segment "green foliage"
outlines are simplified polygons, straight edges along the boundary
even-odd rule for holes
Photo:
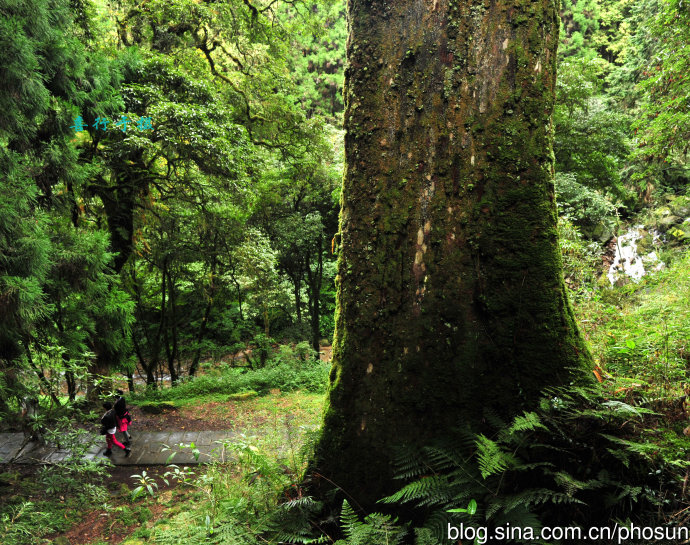
[[[131,495],[132,500],[134,500],[143,494],[147,494],[152,497],[155,497],[158,489],[158,484],[152,476],[148,475],[145,470],[140,474],[133,474],[131,476],[137,486],[132,490]]]
[[[611,201],[629,198],[620,175],[630,150],[628,140],[629,118],[601,93],[600,84],[605,64],[599,59],[567,58],[560,62],[560,76],[557,82],[557,102],[554,114],[555,136],[554,148],[560,204],[580,226],[591,232],[595,226],[601,223],[610,223],[613,209]]]
[[[676,152],[686,155],[689,149],[690,135],[690,84],[686,75],[690,70],[690,14],[682,0],[657,1],[649,0],[645,3],[646,18],[645,22],[646,30],[654,41],[653,49],[654,55],[649,57],[647,64],[641,75],[641,89],[649,95],[649,100],[645,102],[643,114],[634,125],[640,132],[640,154],[650,161],[662,161],[671,159]]]
[[[578,182],[575,174],[571,172],[564,173],[558,172],[555,177],[556,182],[557,198],[561,215],[585,229],[592,235],[600,225],[603,231],[608,229],[609,234],[613,227],[613,222],[615,207],[597,189],[592,189]]]
[[[686,249],[676,251],[674,263],[665,270],[643,278],[640,283],[608,290],[602,300],[587,305],[578,310],[582,318],[590,324],[588,332],[594,349],[600,356],[600,364],[629,395],[656,399],[667,396],[674,397],[685,395],[682,389],[687,380],[688,358],[690,347],[689,311],[690,307],[690,284],[689,280],[690,258]]]
[[[62,451],[67,451],[67,456],[62,460],[39,468],[36,474],[20,479],[13,479],[13,491],[0,505],[0,542],[10,545],[26,545],[44,543],[46,534],[65,530],[84,509],[90,509],[95,505],[103,504],[110,498],[104,484],[108,472],[103,463],[85,458],[86,453],[98,438],[80,429],[75,429],[73,423],[65,418],[53,424],[45,439],[53,444],[58,443]]]
[[[296,45],[302,53],[295,56],[290,60],[294,63],[301,95],[300,99],[302,106],[308,115],[322,115],[336,118],[343,110],[342,90],[344,75],[347,29],[344,6],[342,2],[314,3],[321,28],[314,34],[307,33],[295,35]]]
[[[602,251],[599,243],[586,241],[577,226],[573,224],[567,216],[561,216],[558,225],[559,242],[563,263],[563,274],[571,295],[577,299],[592,296],[597,287],[598,277],[602,274],[601,265],[601,255]]]
[[[204,375],[186,380],[171,388],[146,392],[146,398],[155,401],[165,401],[186,399],[215,394],[228,394],[255,391],[263,395],[276,388],[286,392],[302,389],[313,392],[325,392],[330,364],[309,359],[283,349],[274,360],[270,360],[264,368],[252,370],[232,368],[223,369],[219,375]]]
[[[487,420],[498,426],[491,435],[459,431],[445,446],[427,447],[415,452],[402,450],[398,458],[399,476],[409,482],[400,491],[382,500],[385,504],[413,504],[416,515],[424,520],[424,526],[440,542],[445,536],[447,525],[467,524],[472,511],[464,507],[476,499],[476,516],[483,526],[518,526],[537,530],[543,525],[581,524],[586,526],[618,520],[653,521],[657,506],[669,500],[669,495],[658,488],[659,474],[672,475],[673,470],[669,465],[654,473],[655,463],[648,457],[652,449],[634,440],[621,437],[621,424],[624,428],[632,420],[641,423],[650,411],[638,408],[630,410],[606,400],[597,390],[572,389],[550,393],[538,410],[518,416],[510,425],[502,424],[495,415],[487,415]]]
[[[50,514],[36,510],[34,503],[26,501],[3,510],[0,513],[0,538],[2,538],[2,542],[8,545],[25,545],[38,542],[38,538],[36,535],[36,528],[46,527],[51,528],[50,523]]]
[[[295,452],[289,452],[295,446],[288,440],[289,449],[279,456],[267,451],[252,438],[238,434],[231,442],[220,445],[213,460],[194,469],[171,465],[163,477],[164,482],[174,481],[191,495],[192,503],[152,528],[149,536],[157,543],[209,543],[243,545],[255,544],[262,534],[268,535],[275,527],[275,521],[280,520],[283,527],[280,540],[284,542],[305,543],[324,543],[324,539],[300,539],[306,534],[298,529],[292,534],[286,522],[295,509],[309,509],[310,501],[303,497],[290,503],[290,509],[283,506],[276,508],[276,499],[283,490],[293,490],[299,488],[295,480],[305,460]],[[293,462],[298,465],[289,467],[283,464]],[[149,485],[156,480],[148,479]],[[143,476],[133,476],[139,480]]]
[[[0,193],[0,360],[3,366],[18,356],[21,351],[21,342],[34,328],[38,320],[47,314],[49,309],[42,287],[48,273],[51,244],[47,234],[47,228],[44,214],[33,212],[37,190],[25,179],[26,178],[9,178],[3,185],[3,189]],[[5,393],[4,398],[9,399],[9,395]]]
[[[360,521],[358,516],[347,501],[345,500],[342,507],[341,522],[346,539],[336,541],[334,545],[398,545],[402,543],[407,531],[407,525],[396,525],[397,520],[388,515],[373,513],[366,516],[364,521]]]
[[[600,28],[600,3],[596,0],[565,0],[561,7],[561,41],[559,54],[564,56],[579,55],[591,56],[596,54],[591,45],[592,34]]]

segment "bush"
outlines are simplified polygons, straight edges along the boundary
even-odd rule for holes
[[[601,274],[601,258],[602,248],[596,243],[588,243],[584,241],[579,229],[566,217],[560,217],[558,225],[559,242],[563,261],[563,273],[567,285],[575,296],[583,296],[593,291],[596,287],[598,275]]]
[[[569,172],[567,173],[557,172],[555,180],[558,206],[561,215],[566,217],[580,228],[585,235],[591,238],[597,238],[604,242],[613,235],[614,215],[615,207],[601,193],[578,182],[575,174]]]
[[[269,362],[266,367],[254,370],[231,368],[223,368],[219,376],[203,375],[182,381],[172,388],[146,392],[147,406],[162,402],[220,394],[228,395],[253,391],[263,395],[274,389],[285,391],[306,390],[312,392],[325,392],[330,366],[327,362],[315,361],[306,357],[301,361],[297,352],[288,355],[279,351],[277,357]]]

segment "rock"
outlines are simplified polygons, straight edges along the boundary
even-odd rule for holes
[[[675,225],[669,228],[668,235],[672,242],[679,243],[684,243],[690,241],[690,223],[683,223],[679,225]]]
[[[243,392],[232,394],[228,396],[227,401],[239,401],[249,399],[258,396],[258,392],[252,390],[251,391]]]
[[[690,198],[686,196],[679,196],[671,202],[668,205],[674,215],[685,217],[690,216]]]
[[[665,233],[671,227],[678,224],[682,223],[683,219],[677,216],[673,215],[669,215],[662,218],[658,220],[658,230],[663,233]]]
[[[139,407],[144,413],[151,414],[160,414],[166,412],[176,411],[177,409],[174,404],[170,402],[163,401],[161,402],[150,402],[139,405]]]
[[[591,234],[591,238],[595,239],[602,243],[605,243],[612,239],[614,235],[614,231],[612,226],[604,223],[600,222],[593,228]]]
[[[690,206],[686,205],[687,206],[679,206],[672,208],[673,215],[679,216],[682,218],[687,218],[690,214]]]
[[[637,251],[640,255],[648,253],[652,251],[653,247],[653,236],[648,232],[644,230],[640,231],[641,239],[637,243]]]

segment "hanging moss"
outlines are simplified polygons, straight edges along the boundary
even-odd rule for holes
[[[480,429],[486,408],[509,416],[535,404],[544,388],[587,376],[590,357],[574,322],[561,276],[561,261],[556,237],[551,120],[553,106],[558,18],[553,0],[499,0],[480,4],[450,0],[375,2],[348,0],[350,31],[346,92],[346,170],[343,189],[336,322],[330,392],[323,434],[310,469],[315,476],[314,488],[338,486],[366,508],[393,488],[390,459],[394,445],[422,443],[438,438],[463,421]]]

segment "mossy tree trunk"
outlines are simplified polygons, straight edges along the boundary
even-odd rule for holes
[[[432,442],[463,422],[480,424],[485,407],[510,416],[535,404],[543,389],[585,376],[591,359],[574,321],[562,279],[554,198],[551,114],[553,110],[558,19],[555,0],[508,0],[474,1],[438,0],[348,0],[349,36],[345,90],[346,170],[342,200],[338,297],[330,396],[323,433],[310,469],[316,491],[334,484],[367,509],[392,489],[391,446]]]

